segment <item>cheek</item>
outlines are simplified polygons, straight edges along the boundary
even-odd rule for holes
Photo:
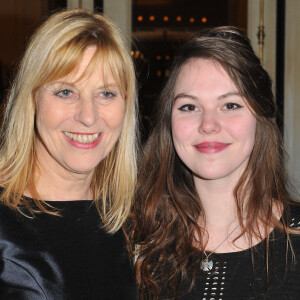
[[[195,135],[195,130],[196,130],[194,122],[192,120],[188,120],[181,118],[172,118],[171,125],[174,142],[179,143],[189,142]]]
[[[72,119],[72,113],[69,108],[67,110],[63,103],[58,102],[54,99],[50,97],[42,97],[36,106],[36,128],[39,135],[43,142],[48,145],[56,140],[60,135],[62,130],[67,129],[66,124],[68,125]]]
[[[120,105],[116,105],[110,109],[106,111],[104,111],[100,109],[99,114],[99,120],[104,120],[107,126],[112,129],[118,129],[122,127],[123,125],[124,120],[125,116],[125,105],[123,104],[118,104]]]
[[[36,113],[36,122],[37,130],[41,133],[40,131],[45,131],[49,130],[54,129],[59,126],[60,123],[65,119],[66,119],[66,112],[52,106],[48,105],[41,105],[37,108]]]
[[[246,119],[245,120],[244,118],[242,122],[233,122],[229,124],[230,128],[231,129],[229,129],[233,136],[238,140],[244,142],[244,144],[252,149],[255,141],[256,131],[256,119],[252,116]]]
[[[37,106],[36,113],[36,124],[37,130],[41,136],[45,129],[46,131],[48,126],[51,126],[51,121],[49,125],[48,123],[53,118],[49,117],[52,115],[51,111],[48,111],[46,107],[42,104],[41,104]],[[49,113],[46,113],[47,112]]]

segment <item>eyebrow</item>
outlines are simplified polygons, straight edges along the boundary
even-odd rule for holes
[[[61,86],[65,85],[68,85],[72,87],[76,88],[76,80],[75,82],[61,81],[57,80],[59,81],[53,81],[46,84],[45,86],[52,86],[58,84],[63,85]],[[97,87],[97,89],[110,88],[118,88],[118,85],[115,83],[106,83],[108,84],[103,84]]]
[[[182,98],[188,98],[193,100],[197,100],[198,98],[195,96],[184,93],[180,93],[176,95],[173,101],[175,102],[177,99]]]
[[[218,97],[218,100],[222,100],[230,97],[237,96],[241,97],[241,94],[238,92],[229,92],[225,94]]]
[[[176,95],[174,99],[174,103],[177,99],[182,98],[187,98],[193,100],[197,100],[198,98],[198,97],[188,94],[184,93],[180,93]],[[242,95],[238,92],[228,92],[228,93],[221,95],[216,99],[221,100],[231,97],[236,96],[242,97],[240,96]]]

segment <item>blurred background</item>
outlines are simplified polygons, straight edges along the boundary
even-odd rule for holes
[[[274,91],[281,116],[278,121],[284,137],[286,147],[290,158],[289,167],[291,173],[296,179],[300,178],[300,24],[300,0],[294,0],[122,0],[0,0],[0,101],[3,101],[17,65],[23,53],[27,43],[34,30],[50,15],[57,10],[76,7],[103,13],[111,17],[121,28],[127,37],[131,53],[135,61],[139,93],[139,102],[141,117],[142,141],[146,140],[153,121],[153,114],[159,93],[169,73],[169,68],[177,48],[186,38],[205,27],[225,25],[232,25],[244,29],[250,39],[257,54],[272,78]]]

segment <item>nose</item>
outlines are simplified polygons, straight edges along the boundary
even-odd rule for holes
[[[201,115],[201,119],[199,127],[199,129],[198,129],[200,133],[209,134],[211,134],[219,132],[221,127],[220,124],[217,114],[215,111],[203,111],[203,113]]]
[[[98,117],[97,112],[95,105],[94,99],[92,98],[81,98],[78,104],[78,111],[77,111],[75,119],[86,127],[90,127],[96,123]]]

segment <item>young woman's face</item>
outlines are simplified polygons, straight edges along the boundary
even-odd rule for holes
[[[233,82],[221,66],[215,62],[209,60],[199,59],[190,59],[182,68],[179,74],[175,85],[174,96],[174,102],[172,112],[172,133],[174,145],[178,155],[183,162],[193,173],[195,178],[210,180],[218,180],[230,177],[239,178],[244,170],[246,166],[254,146],[256,127],[256,119],[247,106],[245,100],[242,98]]]
[[[118,140],[122,128],[125,111],[125,102],[119,90],[111,73],[107,72],[107,77],[104,82],[101,64],[95,68],[91,75],[78,81],[76,81],[86,69],[88,64],[95,52],[96,47],[90,47],[85,50],[83,58],[76,71],[66,77],[40,87],[36,96],[36,125],[38,133],[37,146],[37,153],[40,163],[55,172],[59,172],[62,170],[76,174],[92,174],[96,166],[106,157]]]

